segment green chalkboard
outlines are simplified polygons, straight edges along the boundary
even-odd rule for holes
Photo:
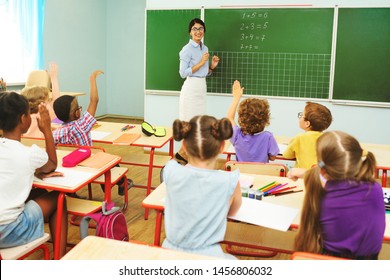
[[[276,8],[272,9],[205,9],[205,21],[208,26],[213,26],[205,38],[205,43],[212,53],[220,57],[220,65],[208,82],[208,92],[230,93],[232,82],[237,78],[245,88],[245,94],[273,96],[313,98],[329,98],[329,89],[333,22],[334,10],[330,8]]]
[[[333,99],[338,100],[373,101],[376,102],[390,102],[390,8],[340,8],[338,13],[337,41]]]
[[[191,20],[196,17],[200,18],[200,9],[196,10],[147,10],[146,35],[146,60],[145,89],[150,90],[156,90],[179,91],[183,82],[179,74],[179,53],[182,47],[187,44],[190,37],[188,31],[188,25]]]

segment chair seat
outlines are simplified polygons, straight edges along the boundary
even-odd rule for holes
[[[2,259],[7,260],[16,260],[27,254],[40,246],[45,243],[50,239],[50,235],[48,233],[44,233],[43,237],[37,239],[26,244],[14,247],[2,249],[0,249],[0,254]]]
[[[128,168],[122,167],[115,167],[111,169],[111,185],[113,185],[123,177],[123,175],[127,174],[128,170]],[[94,180],[93,183],[102,184],[106,183],[105,182],[105,178],[104,175],[101,175],[101,176]]]
[[[102,206],[102,202],[100,201],[96,201],[90,200],[71,197],[67,196],[66,198],[67,202],[67,205],[68,213],[71,214],[79,216],[85,216],[95,212],[100,211]]]

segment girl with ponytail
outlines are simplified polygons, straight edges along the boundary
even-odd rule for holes
[[[382,187],[375,181],[375,170],[376,162],[373,154],[362,149],[358,141],[353,137],[341,131],[329,131],[318,138],[316,149],[318,164],[305,173],[304,178],[306,191],[301,216],[300,226],[296,239],[296,250],[323,254],[353,259],[377,259],[382,245],[385,226],[385,210]],[[299,174],[299,170],[292,170],[293,173]]]
[[[241,204],[241,194],[238,172],[227,172],[220,170],[215,170],[215,166],[218,155],[223,151],[225,141],[232,136],[232,127],[229,119],[225,118],[218,120],[211,116],[203,115],[193,117],[189,122],[177,120],[173,123],[173,136],[176,141],[183,141],[183,147],[188,157],[188,164],[184,166],[171,159],[164,168],[163,177],[167,194],[165,205],[165,226],[166,238],[161,246],[167,248],[223,258],[232,258],[233,256],[224,253],[219,243],[224,239],[227,223],[227,216],[235,214]]]

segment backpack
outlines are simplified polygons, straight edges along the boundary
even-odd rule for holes
[[[82,239],[88,236],[88,230],[89,222],[91,219],[95,220],[97,224],[96,229],[96,236],[112,239],[124,241],[129,241],[129,236],[127,227],[127,223],[124,215],[119,207],[114,207],[114,203],[112,202],[107,205],[104,201],[102,207],[102,212],[94,213],[83,217],[80,223],[80,238]]]

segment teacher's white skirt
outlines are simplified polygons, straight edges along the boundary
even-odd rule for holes
[[[206,79],[204,78],[191,77],[187,77],[183,84],[180,94],[179,109],[179,116],[180,120],[185,121],[189,121],[193,117],[198,115],[202,115],[206,114],[206,94],[207,90]]]

